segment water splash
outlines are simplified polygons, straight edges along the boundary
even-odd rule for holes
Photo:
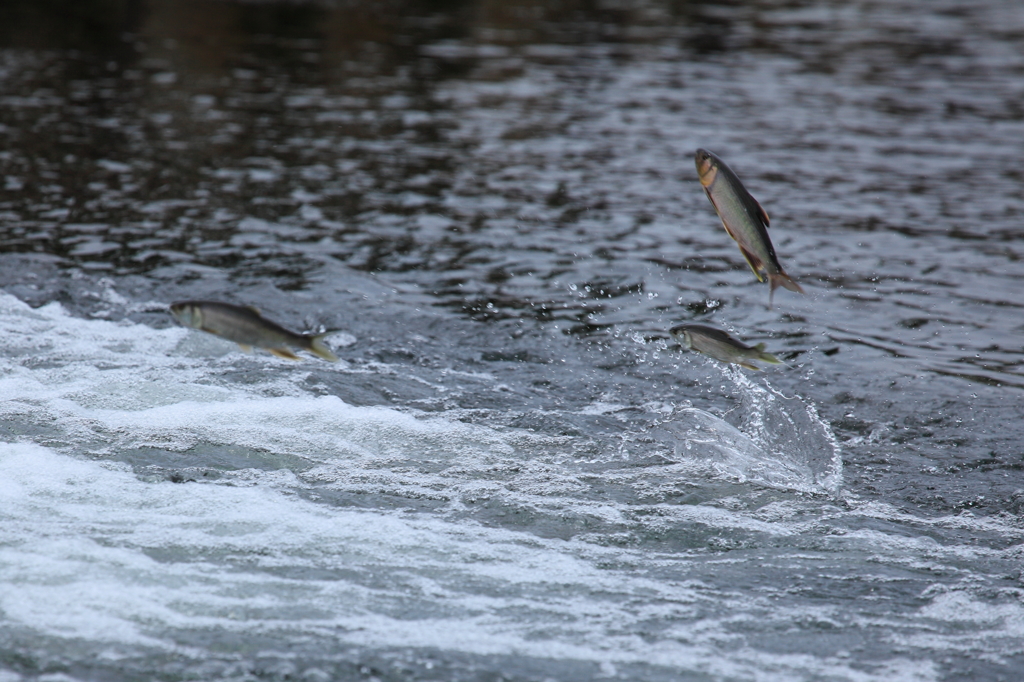
[[[841,451],[837,440],[829,425],[818,414],[814,406],[796,396],[786,396],[767,382],[755,382],[737,368],[722,368],[722,374],[728,378],[737,389],[742,402],[741,412],[742,418],[739,429],[786,470],[801,472],[804,479],[813,483],[813,487],[832,495],[837,494],[843,483]]]

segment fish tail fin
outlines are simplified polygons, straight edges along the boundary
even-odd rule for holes
[[[801,286],[791,277],[781,269],[778,273],[769,273],[768,276],[772,292],[780,286],[791,291],[802,294],[805,293]]]
[[[805,292],[796,281],[781,269],[778,273],[768,273],[768,278],[770,285],[769,303],[768,307],[771,308],[773,304],[774,291],[780,286],[794,292],[803,294]]]
[[[310,337],[310,346],[308,350],[323,359],[332,362],[337,362],[338,358],[328,347],[323,340],[330,332],[324,333]]]
[[[765,343],[757,343],[754,347],[758,352],[757,359],[772,364],[785,364],[772,354],[765,351]]]

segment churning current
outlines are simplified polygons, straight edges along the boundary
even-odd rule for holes
[[[850,680],[1015,680],[1024,676],[1024,460],[1022,454],[1024,7],[1010,0],[578,3],[256,2],[207,0],[67,3],[58,23],[18,0],[0,12],[0,535],[0,682],[114,680]],[[725,160],[768,213],[777,257],[806,293],[777,290],[773,306],[704,194],[692,159],[700,147]],[[339,362],[281,359],[175,323],[168,304],[197,298],[254,307],[291,330],[322,333]],[[668,331],[680,323],[712,325],[782,360],[753,373],[684,349]]]

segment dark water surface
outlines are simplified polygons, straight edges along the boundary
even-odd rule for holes
[[[95,1],[46,5],[11,0],[0,15],[0,680],[580,680],[1015,680],[1024,677],[1024,426],[1021,422],[1024,381],[1024,6],[1010,0],[598,3]],[[703,195],[692,162],[697,146],[724,157],[769,213],[778,257],[807,293],[777,292],[773,308]],[[293,329],[327,328],[341,363],[287,362],[173,325],[165,304],[188,297],[252,304]],[[666,330],[686,320],[720,325],[788,363],[753,376],[681,350]]]

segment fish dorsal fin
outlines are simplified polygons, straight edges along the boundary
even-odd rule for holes
[[[764,209],[756,199],[753,200],[757,207],[759,216],[765,228],[768,228],[770,224],[770,220],[768,215]]]
[[[755,345],[754,349],[760,352],[764,351],[766,347],[765,343],[762,342]]]

